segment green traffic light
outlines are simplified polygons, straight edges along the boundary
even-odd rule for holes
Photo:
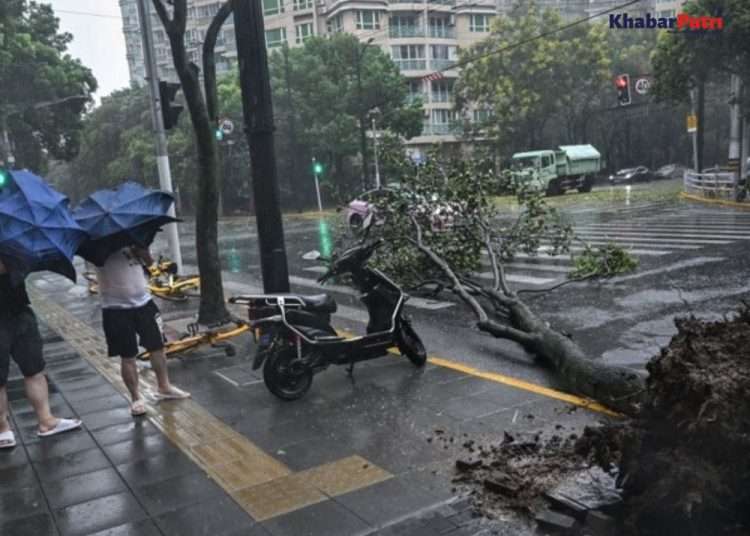
[[[223,132],[220,128],[215,130],[215,136],[217,141],[223,141],[224,137],[224,133]]]
[[[7,170],[3,169],[0,169],[0,189],[1,189],[5,187],[9,184],[10,180],[10,174]]]
[[[315,174],[319,175],[322,174],[323,170],[323,166],[321,163],[317,162],[315,162],[313,166],[313,170]]]

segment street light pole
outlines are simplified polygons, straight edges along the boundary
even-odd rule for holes
[[[378,144],[376,123],[376,119],[373,114],[372,121],[373,142],[374,154],[375,174],[375,178],[376,188],[381,188],[381,182],[379,169],[378,148]]]
[[[250,152],[252,171],[252,179],[264,291],[268,293],[280,293],[289,292],[289,279],[279,195],[273,133],[274,129],[273,112],[262,9],[262,2],[258,0],[233,0],[235,30],[245,126]]]
[[[158,75],[153,46],[153,38],[150,14],[146,5],[146,0],[137,0],[137,6],[140,23],[147,80],[149,85],[151,110],[154,129],[156,136],[156,156],[160,188],[166,192],[173,193],[172,180],[168,152],[167,142],[162,113],[162,104],[160,96]],[[176,222],[165,226],[169,247],[171,260],[176,264],[178,272],[182,272],[182,260],[178,230]],[[169,210],[169,216],[177,217],[174,205]]]
[[[356,61],[355,66],[358,92],[360,139],[362,162],[362,187],[363,191],[367,190],[368,180],[368,158],[366,138],[366,129],[367,127],[365,115],[365,108],[363,104],[363,93],[361,71],[361,65],[365,52],[375,39],[371,37],[361,48],[358,44],[356,55]]]

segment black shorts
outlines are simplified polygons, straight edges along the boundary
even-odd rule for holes
[[[9,372],[10,358],[12,357],[19,367],[24,377],[31,377],[43,371],[45,367],[45,362],[43,358],[43,342],[38,327],[36,318],[30,307],[27,307],[20,312],[15,314],[0,313],[0,386],[6,386]]]
[[[164,346],[164,338],[160,311],[153,301],[150,301],[142,307],[123,309],[103,309],[103,327],[108,348],[108,356],[119,356],[125,358],[131,358],[136,357],[140,345],[150,352],[161,350]]]

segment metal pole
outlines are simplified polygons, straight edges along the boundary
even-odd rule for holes
[[[697,135],[697,127],[692,133],[693,164],[693,169],[694,167],[696,173],[700,173],[701,171],[699,168],[698,158]],[[696,110],[697,90],[693,88],[690,92],[691,98],[691,115],[696,117]]]
[[[319,174],[314,170],[314,177],[318,206],[320,214],[323,212],[321,196],[319,182]],[[315,157],[312,159],[313,165],[313,169],[315,169],[316,161]]]
[[[381,186],[381,182],[379,170],[378,147],[377,133],[376,124],[376,120],[373,115],[372,122],[373,141],[374,151],[375,177],[376,187],[378,190]]]
[[[261,0],[233,0],[237,49],[245,127],[249,145],[252,169],[253,187],[261,265],[264,288],[266,293],[289,292],[289,280],[278,185],[273,133],[274,129],[273,112]]]
[[[368,181],[368,163],[366,143],[366,130],[364,113],[364,109],[362,101],[361,61],[363,54],[358,46],[356,58],[356,70],[358,93],[359,115],[360,137],[360,148],[362,156],[362,190],[366,192]]]
[[[741,137],[740,99],[741,87],[741,80],[739,76],[732,74],[731,79],[730,104],[730,128],[729,145],[728,164],[730,172],[735,172],[735,180],[739,180],[740,175]]]
[[[160,188],[167,192],[173,193],[171,172],[169,161],[166,134],[164,128],[162,112],[162,104],[160,99],[158,73],[155,61],[155,54],[153,48],[153,38],[150,14],[146,4],[146,0],[136,0],[141,28],[146,76],[149,86],[152,116],[154,129],[156,136],[156,156]],[[177,264],[178,272],[182,272],[182,258],[177,223],[165,225],[171,260]],[[169,212],[169,216],[176,217],[176,212],[173,204]]]

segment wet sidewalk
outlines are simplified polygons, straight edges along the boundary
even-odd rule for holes
[[[309,395],[297,402],[282,402],[271,395],[251,367],[252,343],[248,338],[238,339],[236,356],[227,357],[222,349],[207,348],[170,361],[170,375],[177,385],[192,392],[193,400],[150,404],[147,418],[131,418],[117,362],[105,357],[97,298],[88,296],[85,290],[49,275],[29,284],[34,305],[43,327],[53,410],[60,415],[80,415],[85,429],[42,441],[36,437],[33,413],[23,393],[21,376],[13,369],[9,388],[13,426],[20,440],[15,450],[0,453],[0,535],[223,535],[227,534],[292,536],[520,534],[516,526],[475,518],[467,501],[451,483],[454,463],[466,439],[501,438],[504,431],[517,432],[562,425],[571,430],[595,421],[596,415],[537,394],[432,364],[417,371],[404,359],[389,357],[356,366],[354,382],[346,377],[344,368],[332,368],[316,377]],[[176,329],[188,322],[194,313],[187,304],[161,304],[167,324]],[[147,390],[152,387],[152,374],[143,373]],[[436,433],[450,440],[435,442]]]

